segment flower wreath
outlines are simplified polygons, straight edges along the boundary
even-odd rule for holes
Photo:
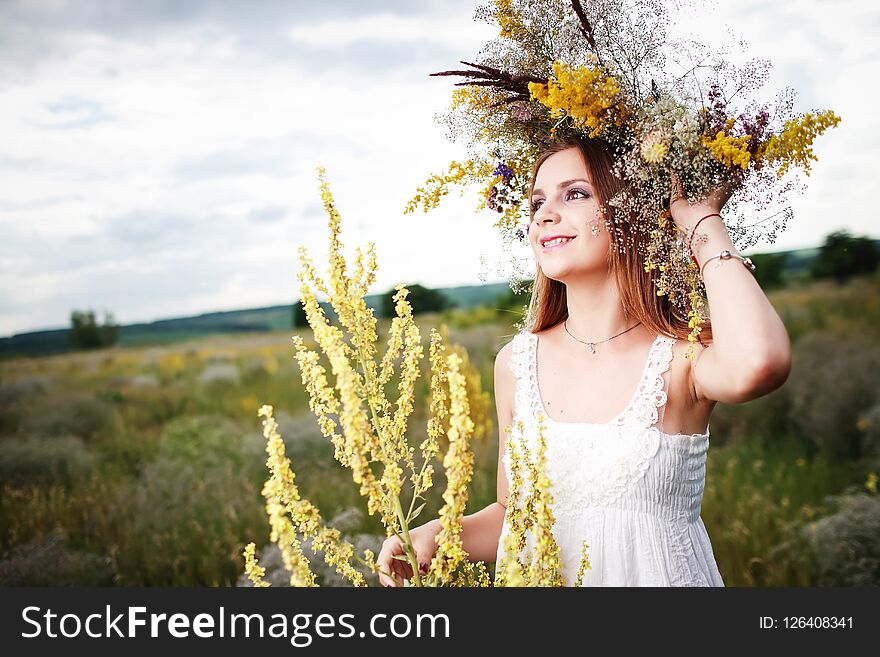
[[[678,178],[687,199],[700,199],[723,184],[734,192],[726,204],[724,222],[739,251],[764,239],[772,243],[793,215],[784,202],[791,192],[804,190],[798,172],[809,176],[815,138],[841,121],[830,109],[797,115],[792,112],[794,93],[790,88],[780,92],[772,104],[746,98],[765,83],[771,64],[757,59],[738,67],[725,59],[726,49],[712,50],[694,41],[676,42],[666,37],[671,14],[662,0],[494,0],[478,7],[474,18],[497,24],[500,35],[485,45],[474,63],[460,62],[471,68],[431,74],[466,78],[455,84],[449,111],[434,118],[448,125],[450,140],[464,139],[470,156],[463,162],[453,161],[445,172],[431,176],[407,204],[404,213],[435,208],[453,185],[478,185],[481,191],[478,210],[490,209],[501,215],[495,225],[508,243],[526,241],[529,216],[528,184],[531,164],[550,142],[577,136],[600,137],[611,147],[615,174],[627,182],[623,190],[608,203],[646,235],[645,271],[652,271],[658,295],[666,295],[689,320],[691,343],[697,339],[706,316],[705,289],[684,237],[670,218],[668,206],[673,177]],[[515,292],[522,291],[523,264],[514,258],[507,278]],[[747,225],[745,215],[768,214],[764,220]]]

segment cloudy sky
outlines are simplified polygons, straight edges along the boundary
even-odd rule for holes
[[[122,1],[0,0],[0,230],[0,336],[36,329],[67,326],[73,308],[108,309],[122,323],[290,302],[297,297],[297,247],[304,243],[320,261],[326,253],[326,220],[320,205],[315,166],[323,165],[342,214],[345,246],[376,241],[380,268],[375,293],[402,282],[442,286],[501,280],[491,265],[505,259],[491,225],[495,215],[474,213],[475,195],[451,196],[433,214],[402,215],[402,207],[425,177],[466,153],[464,145],[450,143],[432,116],[447,106],[451,80],[427,76],[473,57],[497,29],[473,20],[475,2],[460,0],[267,1],[203,0]],[[725,38],[724,27],[749,40],[750,54],[771,59],[775,65],[768,88],[796,87],[798,111],[830,107],[843,117],[842,125],[821,139],[808,192],[792,202],[797,220],[767,250],[815,246],[834,228],[878,236],[874,174],[880,136],[877,102],[880,14],[870,0],[737,0],[688,21],[707,44]]]

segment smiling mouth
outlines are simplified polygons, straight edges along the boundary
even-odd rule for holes
[[[566,245],[574,239],[576,239],[574,237],[561,240],[552,240],[542,245],[542,251],[546,252],[560,249]]]

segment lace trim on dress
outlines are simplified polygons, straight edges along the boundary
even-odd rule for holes
[[[631,426],[637,424],[652,426],[657,423],[667,398],[663,376],[669,368],[672,359],[674,338],[660,335],[651,346],[643,373],[633,397],[626,408],[616,417],[606,423],[566,422],[555,421],[546,414],[540,396],[537,375],[537,336],[529,332],[516,334],[512,341],[512,351],[509,366],[515,377],[515,410],[524,422],[536,420],[539,414],[557,425],[591,426]]]
[[[535,355],[538,337],[526,331],[513,338],[510,366],[516,378],[514,421],[521,420],[524,425],[526,441],[531,451],[536,447],[538,418],[543,416],[545,437],[560,454],[559,458],[547,459],[547,470],[554,489],[556,513],[576,513],[591,505],[610,505],[645,476],[650,462],[659,449],[661,434],[656,425],[660,410],[666,401],[663,374],[668,370],[672,355],[673,338],[659,336],[650,349],[645,369],[634,396],[627,408],[613,421],[602,424],[549,421],[539,396]],[[510,468],[505,451],[505,467]],[[568,427],[579,430],[570,433]]]

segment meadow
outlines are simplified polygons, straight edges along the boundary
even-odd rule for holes
[[[377,550],[385,534],[375,517],[369,517],[349,473],[334,461],[332,445],[322,436],[307,404],[288,330],[201,338],[172,344],[134,346],[0,361],[0,585],[222,586],[242,584],[242,547],[253,540],[273,582],[283,584],[284,574],[273,562],[261,489],[266,478],[265,445],[256,410],[263,404],[273,405],[301,493],[320,508],[325,519],[362,548]],[[719,405],[713,416],[702,514],[727,586],[880,585],[880,498],[877,494],[880,447],[880,275],[873,274],[839,285],[830,281],[793,282],[768,294],[789,329],[794,349],[793,371],[783,387],[764,398],[739,406]],[[483,306],[417,317],[425,346],[430,326],[448,325],[450,340],[465,347],[486,391],[491,394],[495,353],[515,333],[516,310]],[[475,461],[467,512],[471,513],[494,501],[498,434],[492,400],[488,396],[487,431],[474,441]],[[416,447],[425,434],[425,384],[420,380],[408,437]],[[422,518],[436,517],[445,483],[440,464]],[[307,550],[323,585],[343,584]],[[388,329],[388,320],[379,320],[380,336]]]

